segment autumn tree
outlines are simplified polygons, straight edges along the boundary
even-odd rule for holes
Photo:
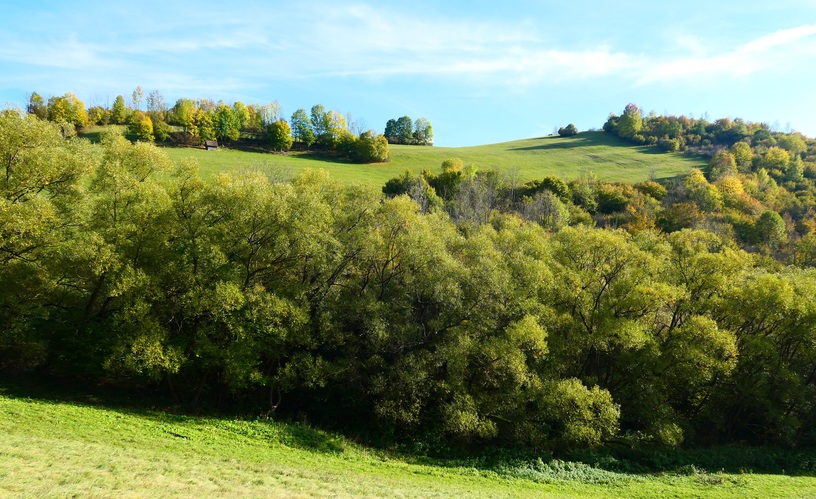
[[[292,147],[293,140],[290,125],[284,120],[279,120],[267,126],[266,135],[267,141],[272,148],[277,151],[287,151]]]
[[[151,142],[154,140],[154,126],[150,116],[140,111],[137,111],[130,116],[129,132],[134,135],[138,141]]]

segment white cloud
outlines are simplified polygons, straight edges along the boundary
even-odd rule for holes
[[[655,83],[725,76],[745,76],[778,67],[796,64],[813,64],[812,58],[816,55],[816,41],[812,39],[816,34],[816,25],[806,25],[793,28],[781,30],[760,37],[721,53],[710,55],[701,52],[698,46],[691,57],[681,57],[666,62],[645,66],[638,81],[640,85]]]
[[[95,30],[81,30],[79,34],[35,31],[0,33],[0,76],[0,84],[20,72],[34,73],[33,68],[53,68],[76,81],[98,81],[111,88],[111,81],[176,88],[193,94],[219,88],[252,88],[262,82],[324,78],[362,78],[376,81],[399,77],[411,77],[518,91],[546,84],[614,78],[622,82],[647,85],[729,75],[746,76],[783,65],[814,64],[816,25],[807,25],[769,33],[736,47],[712,51],[703,40],[680,33],[673,40],[680,53],[671,54],[659,46],[650,53],[628,52],[599,41],[568,45],[545,32],[533,21],[512,22],[469,18],[448,18],[365,4],[339,5],[332,3],[300,5],[255,5],[251,17],[235,9],[223,9],[215,16],[210,9],[198,9],[196,13],[170,12],[148,24],[143,18],[127,26],[109,22]],[[110,13],[125,18],[126,13],[113,9]]]

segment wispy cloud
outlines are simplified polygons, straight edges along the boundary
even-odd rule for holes
[[[664,46],[640,53],[602,40],[570,44],[533,21],[512,22],[479,18],[449,18],[360,3],[340,6],[334,3],[282,6],[254,5],[251,17],[235,10],[222,10],[216,15],[204,7],[195,13],[170,12],[148,24],[144,19],[132,25],[111,23],[97,30],[39,32],[35,30],[0,33],[0,76],[0,84],[18,67],[59,70],[83,81],[125,81],[127,88],[137,83],[190,93],[210,91],[218,87],[250,88],[264,81],[291,81],[327,78],[355,78],[376,81],[405,77],[514,91],[550,84],[614,79],[629,85],[650,85],[727,75],[746,76],[784,65],[813,64],[816,57],[816,25],[806,25],[768,33],[735,47],[713,47],[706,40],[690,35],[677,35],[674,53]],[[111,7],[111,12],[125,20],[129,11]]]
[[[662,63],[651,64],[643,67],[637,83],[643,85],[647,84],[726,76],[745,76],[783,66],[797,64],[813,64],[813,59],[816,55],[816,25],[806,25],[782,30],[762,36],[733,48],[710,56],[699,49],[704,45],[700,43],[694,44],[693,55],[686,57],[678,57]]]

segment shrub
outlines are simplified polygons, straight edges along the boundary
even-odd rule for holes
[[[558,130],[558,134],[563,137],[567,137],[577,135],[578,133],[577,127],[573,124],[571,123],[565,127],[563,127]]]

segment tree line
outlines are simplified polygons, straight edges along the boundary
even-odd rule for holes
[[[313,106],[309,112],[298,108],[287,122],[283,115],[283,109],[278,101],[265,104],[248,104],[238,101],[230,105],[208,99],[179,98],[172,106],[168,106],[159,90],[149,91],[146,100],[146,110],[142,112],[142,103],[145,99],[142,87],[136,87],[129,102],[121,95],[117,96],[110,108],[98,105],[86,110],[84,103],[71,93],[49,98],[47,102],[36,91],[30,96],[26,111],[31,115],[77,129],[89,125],[127,125],[130,134],[137,140],[144,142],[162,142],[185,146],[198,146],[211,139],[224,143],[250,141],[263,144],[275,151],[284,152],[294,147],[306,150],[315,148],[336,153],[355,162],[366,163],[386,162],[389,158],[388,140],[371,130],[363,130],[360,123],[347,118],[337,111],[327,110],[320,104]]]
[[[342,187],[321,171],[308,171],[284,183],[263,170],[221,175],[211,182],[201,181],[195,164],[172,164],[159,148],[107,132],[98,148],[79,138],[64,138],[59,125],[6,110],[0,116],[0,363],[4,368],[91,380],[116,380],[124,390],[147,384],[162,389],[181,406],[248,407],[361,429],[386,438],[463,445],[494,443],[550,449],[608,443],[661,444],[742,442],[811,445],[816,431],[816,271],[804,260],[787,267],[761,251],[747,252],[721,232],[698,225],[661,231],[637,221],[638,211],[623,209],[632,217],[615,228],[608,206],[617,206],[613,187],[627,196],[626,207],[668,197],[654,181],[625,187],[583,179],[567,182],[554,178],[518,185],[498,174],[448,160],[440,174],[409,175],[386,186],[389,196],[367,186]],[[695,172],[680,182],[690,195],[711,190]]]

